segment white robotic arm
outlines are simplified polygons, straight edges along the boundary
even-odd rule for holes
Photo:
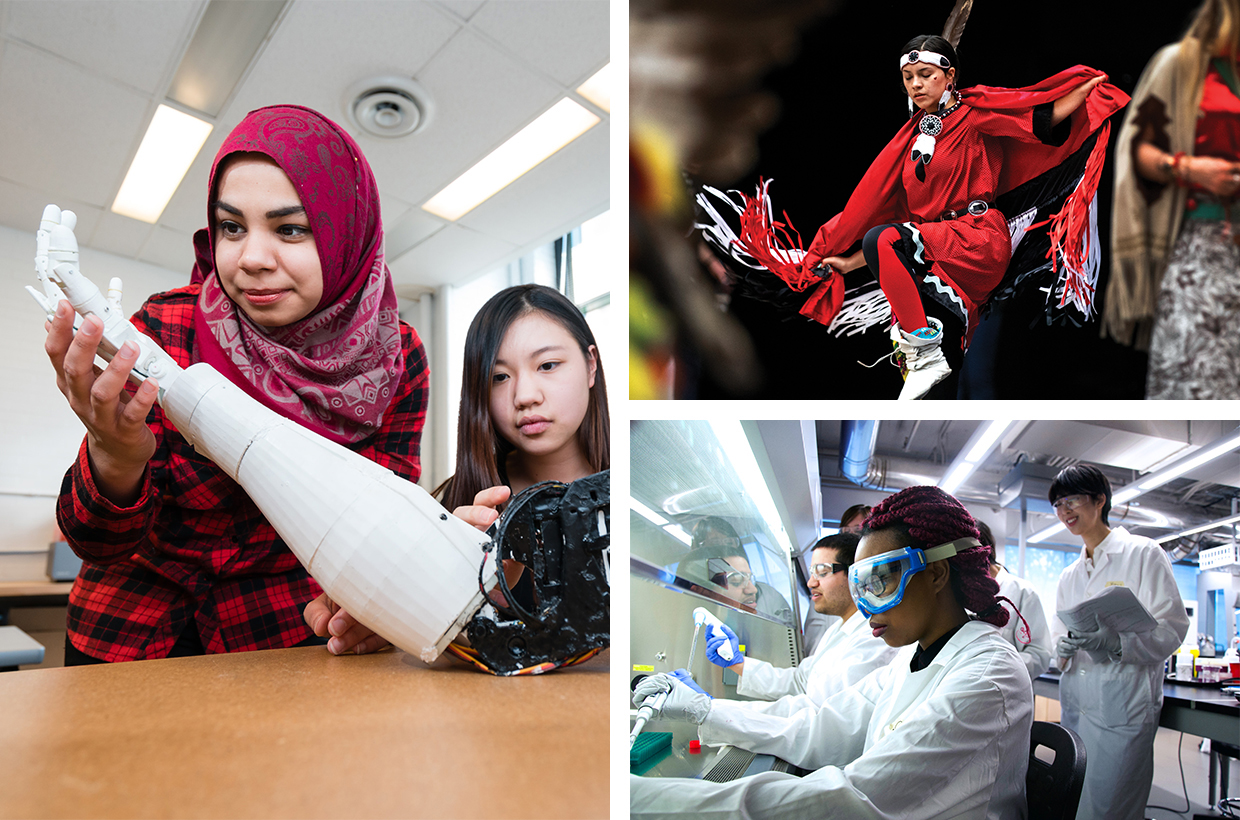
[[[169,419],[190,443],[241,485],[300,561],[331,598],[371,629],[429,663],[467,626],[475,662],[500,675],[534,668],[551,668],[609,643],[609,578],[605,578],[608,547],[609,473],[600,473],[569,485],[547,482],[518,494],[496,526],[494,540],[452,515],[419,486],[269,410],[204,362],[182,369],[154,340],[137,330],[121,313],[118,296],[110,301],[78,270],[74,215],[49,204],[39,228],[36,269],[45,292],[27,288],[50,317],[63,297],[82,315],[96,314],[105,324],[99,354],[108,361],[125,341],[135,341],[141,348],[134,379],[159,378],[159,401]],[[511,610],[488,605],[485,594],[497,584],[496,559],[513,556],[532,570],[538,592],[538,613],[527,613],[509,599]]]

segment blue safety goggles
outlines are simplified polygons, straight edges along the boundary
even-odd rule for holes
[[[854,563],[849,570],[849,588],[858,609],[867,617],[889,610],[901,603],[909,578],[925,569],[928,563],[947,559],[969,548],[982,546],[975,538],[963,538],[925,550],[910,547],[888,552]]]

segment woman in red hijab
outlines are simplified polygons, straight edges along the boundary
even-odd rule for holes
[[[306,107],[275,106],[252,111],[229,135],[215,158],[209,185],[208,228],[195,235],[196,262],[191,285],[153,296],[131,320],[184,366],[206,361],[265,406],[415,482],[420,475],[418,447],[426,410],[428,370],[423,346],[414,329],[399,320],[391,276],[385,264],[378,192],[373,175],[357,144],[336,124]],[[46,344],[62,390],[88,430],[77,460],[66,475],[58,507],[58,522],[83,564],[70,596],[65,665],[273,648],[320,642],[304,623],[301,609],[321,591],[241,488],[189,445],[165,418],[150,381],[133,391],[124,385],[137,351],[122,349],[105,372],[95,375],[92,364],[102,329],[98,319],[88,317],[74,338],[71,312],[62,302]]]

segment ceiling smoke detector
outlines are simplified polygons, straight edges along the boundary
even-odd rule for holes
[[[424,128],[430,120],[431,108],[429,96],[421,86],[409,78],[391,76],[370,79],[354,84],[346,95],[345,108],[350,121],[367,134],[384,138],[394,138],[406,136]]]

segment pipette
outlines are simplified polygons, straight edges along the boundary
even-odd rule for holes
[[[696,640],[698,628],[704,623],[709,624],[718,628],[720,634],[723,634],[723,629],[724,625],[718,618],[702,607],[697,607],[693,611],[695,626],[694,643]],[[734,657],[731,644],[730,642],[726,642],[719,647],[718,654],[727,661],[732,661]],[[691,661],[693,647],[691,646]]]
[[[661,709],[669,693],[661,692],[656,695],[644,701],[642,707],[638,710],[637,717],[629,738],[629,744],[631,748],[645,725],[657,710]]]

